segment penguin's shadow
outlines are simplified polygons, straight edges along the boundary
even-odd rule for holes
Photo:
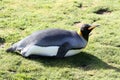
[[[86,52],[82,52],[74,56],[68,57],[61,59],[52,58],[48,57],[34,56],[36,55],[32,56],[31,56],[28,58],[27,59],[33,60],[41,63],[45,66],[50,67],[58,67],[63,68],[61,67],[76,68],[83,68],[84,70],[99,69],[113,69],[119,72],[120,72],[120,69],[116,67],[109,65],[105,62],[95,56],[90,54]]]

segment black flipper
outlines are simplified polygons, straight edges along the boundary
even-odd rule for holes
[[[58,50],[56,57],[59,58],[64,58],[64,57],[68,51],[69,49],[70,51],[69,43],[66,43],[61,46],[60,47]]]

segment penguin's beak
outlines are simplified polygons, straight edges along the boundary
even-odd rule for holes
[[[91,30],[95,28],[101,26],[99,25],[92,25],[92,26],[87,29],[90,30]]]

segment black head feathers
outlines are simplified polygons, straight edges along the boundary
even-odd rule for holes
[[[95,25],[83,24],[80,29],[81,37],[82,35],[84,39],[85,38],[88,42],[89,34],[95,27],[99,26],[100,25]]]

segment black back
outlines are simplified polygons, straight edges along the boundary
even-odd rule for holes
[[[71,44],[70,45],[75,48],[85,47],[84,46],[86,45],[86,41],[80,36],[75,32],[74,31],[70,31],[58,29],[48,29],[46,30],[38,31],[32,34],[18,42],[18,47],[25,47],[27,45],[34,44],[32,45],[45,46],[60,46],[65,43],[67,42]]]

